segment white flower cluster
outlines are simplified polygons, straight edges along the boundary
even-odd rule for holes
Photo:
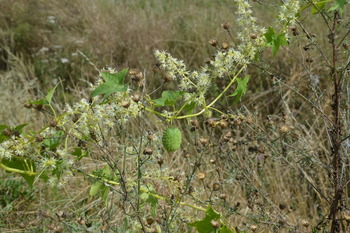
[[[96,141],[102,142],[102,135],[106,135],[111,128],[125,123],[131,119],[139,116],[142,108],[142,103],[133,101],[131,97],[131,90],[127,90],[126,92],[121,92],[113,93],[106,103],[102,103],[102,97],[100,96],[94,97],[92,103],[83,98],[72,106],[66,104],[65,113],[60,121],[60,125],[68,129],[70,135],[72,135],[77,138],[82,139],[91,138],[91,133],[93,133]],[[97,85],[90,86],[94,89],[99,84],[103,82],[98,80]]]
[[[237,8],[237,21],[240,31],[237,35],[240,42],[236,48],[229,48],[224,50],[218,49],[214,60],[210,61],[210,66],[207,65],[203,67],[198,71],[189,71],[184,62],[173,57],[168,53],[164,51],[155,51],[155,56],[159,63],[162,70],[174,80],[178,80],[180,89],[189,92],[185,96],[185,100],[195,101],[196,105],[205,105],[205,100],[204,95],[211,85],[213,78],[220,77],[233,77],[241,67],[245,68],[255,57],[260,52],[266,47],[266,40],[264,35],[266,32],[266,28],[256,25],[257,19],[253,17],[251,7],[249,1],[245,0],[235,0]]]
[[[297,13],[299,12],[300,6],[300,1],[298,0],[284,0],[283,3],[280,8],[279,14],[277,18],[280,25],[284,32],[288,31],[287,30],[286,26],[295,24],[295,23],[297,19]]]
[[[238,25],[240,28],[240,32],[237,33],[238,39],[242,42],[238,45],[238,49],[245,58],[240,64],[246,64],[253,60],[257,52],[259,52],[266,47],[266,41],[264,35],[266,32],[265,28],[256,24],[257,20],[252,14],[251,6],[247,0],[235,0],[237,8],[237,12],[238,17],[236,21],[237,21]]]
[[[34,142],[27,137],[20,137],[18,138],[13,136],[11,139],[4,141],[0,144],[0,159],[4,158],[6,159],[10,159],[14,156],[24,157],[29,158],[36,155],[39,148],[39,146]]]
[[[190,103],[194,100],[197,105],[203,105],[205,100],[198,101],[198,92],[203,96],[209,88],[212,82],[210,73],[209,69],[207,65],[203,66],[200,70],[196,71],[189,71],[183,61],[177,59],[173,57],[167,52],[163,51],[155,50],[155,56],[159,63],[161,69],[165,71],[166,75],[170,75],[173,80],[178,80],[179,84],[179,89],[188,92],[185,97],[185,101],[191,99]],[[169,113],[167,113],[167,116],[170,116]]]

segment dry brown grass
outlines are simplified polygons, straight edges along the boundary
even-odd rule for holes
[[[126,67],[144,69],[151,79],[154,62],[153,53],[154,49],[168,50],[176,57],[183,59],[192,67],[199,67],[213,50],[207,43],[209,39],[230,40],[220,24],[232,19],[232,8],[228,1],[188,1],[184,0],[170,1],[153,0],[145,1],[97,1],[77,0],[49,1],[2,0],[0,14],[0,46],[2,54],[0,64],[0,123],[12,125],[29,122],[38,126],[45,123],[45,115],[21,107],[27,99],[42,98],[46,90],[62,79],[65,90],[60,90],[56,98],[58,110],[66,102],[88,95],[84,88],[84,80],[93,80],[98,73],[85,57],[75,53],[79,50],[99,69],[105,65],[119,68]],[[234,122],[225,130],[209,128],[202,120],[200,129],[193,133],[183,121],[182,127],[186,136],[184,147],[192,156],[186,160],[181,152],[164,155],[165,175],[179,176],[180,180],[185,180],[184,171],[189,172],[194,161],[202,153],[206,154],[197,172],[206,172],[205,184],[221,183],[221,190],[214,194],[217,209],[227,217],[231,224],[247,230],[251,224],[259,225],[259,232],[310,232],[311,228],[304,228],[301,223],[306,220],[315,227],[329,211],[329,203],[316,191],[315,187],[327,196],[331,193],[331,181],[324,165],[330,163],[324,120],[307,100],[316,101],[309,87],[310,83],[299,62],[294,60],[288,51],[282,51],[279,58],[273,60],[271,54],[263,55],[271,60],[270,67],[275,74],[281,75],[282,82],[275,82],[265,73],[255,70],[248,91],[241,105],[232,106],[222,103],[222,108],[230,108],[245,115],[246,119],[240,124]],[[48,232],[50,224],[80,231],[88,230],[86,225],[77,223],[76,219],[81,216],[93,224],[92,232],[97,232],[107,222],[109,227],[122,224],[121,199],[115,194],[111,193],[113,200],[110,205],[105,206],[103,200],[87,196],[91,180],[76,175],[66,187],[60,190],[52,190],[41,183],[35,192],[36,198],[33,202],[18,198],[12,202],[13,209],[4,209],[1,213],[0,228],[2,232]],[[314,68],[322,77],[320,87],[327,94],[330,90],[327,73],[321,58],[316,55]],[[207,200],[209,191],[204,188],[202,182],[197,179],[192,184],[196,191],[195,198],[188,196],[183,200],[192,203],[201,200]],[[178,184],[150,180],[159,194],[169,197]],[[89,170],[101,165],[99,160],[85,159],[80,165],[82,169]],[[327,45],[321,24],[317,24],[312,30],[323,36],[318,37],[321,46]],[[186,207],[180,212],[185,216],[195,219],[201,214]],[[202,148],[195,145],[199,137],[209,137],[210,146]],[[69,218],[57,222],[55,214],[62,210],[69,214]],[[329,102],[321,102],[319,106],[328,116],[331,112]],[[152,121],[148,121],[146,128],[155,132],[162,130]],[[230,130],[235,141],[227,143],[221,137]],[[149,80],[150,89],[159,84],[160,77],[152,77],[156,80]],[[129,126],[133,136],[139,135],[139,129]],[[149,170],[159,170],[158,163],[149,164]],[[345,117],[343,127],[349,129],[350,119]],[[55,24],[48,23],[47,16],[55,16]],[[134,166],[134,160],[130,159],[127,163],[131,171]],[[217,197],[221,194],[227,194],[226,203]],[[51,218],[43,217],[44,210],[50,210]],[[261,14],[258,9],[264,21],[269,21],[268,14]],[[179,225],[179,231],[185,232],[185,225]],[[67,58],[70,62],[62,63],[61,58]],[[288,128],[288,132],[281,132],[284,126]],[[349,93],[348,87],[344,85],[344,92]],[[349,109],[342,114],[349,117]],[[349,94],[345,103],[350,104]],[[266,159],[259,160],[262,153]],[[305,23],[314,23],[305,18]],[[210,163],[211,158],[215,160],[216,164]],[[48,51],[41,50],[44,46]]]

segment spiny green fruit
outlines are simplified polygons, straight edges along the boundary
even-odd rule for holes
[[[181,131],[178,128],[174,127],[170,127],[165,130],[163,134],[162,141],[164,147],[167,151],[171,152],[175,151],[179,149],[181,145],[182,137]]]

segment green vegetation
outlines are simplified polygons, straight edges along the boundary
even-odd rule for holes
[[[344,0],[313,1],[309,0],[259,1],[237,0],[228,1],[142,0],[120,1],[106,0],[100,1],[4,0],[0,12],[0,100],[0,176],[1,232],[190,232],[209,233],[270,232],[346,232],[350,231],[349,190],[350,113],[349,64],[349,4]]]

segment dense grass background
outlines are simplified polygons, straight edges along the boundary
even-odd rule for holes
[[[131,0],[127,1],[109,0],[92,1],[84,0],[69,1],[41,0],[2,0],[0,10],[0,124],[16,125],[30,122],[34,128],[47,122],[45,115],[23,107],[23,103],[29,99],[42,98],[47,90],[53,87],[58,81],[63,81],[55,97],[56,109],[62,109],[65,103],[71,103],[79,98],[88,96],[85,82],[95,80],[99,70],[106,65],[119,69],[127,67],[145,70],[147,85],[150,91],[161,84],[162,76],[152,74],[155,61],[153,54],[154,49],[166,50],[176,57],[184,60],[189,67],[199,68],[206,57],[210,57],[214,51],[208,42],[212,37],[224,42],[231,39],[220,25],[228,21],[234,34],[234,7],[231,1],[207,0]],[[310,228],[301,226],[304,220],[316,225],[327,213],[329,205],[311,186],[316,187],[326,194],[331,192],[329,175],[322,165],[330,163],[324,120],[307,100],[314,102],[327,114],[331,113],[329,95],[318,99],[310,89],[312,83],[301,63],[291,53],[302,56],[297,44],[307,44],[307,38],[301,37],[275,57],[269,52],[263,53],[268,63],[266,67],[278,76],[272,77],[253,66],[249,67],[249,72],[252,76],[247,94],[237,106],[225,101],[221,103],[223,109],[230,108],[234,113],[246,115],[240,122],[232,122],[229,127],[234,133],[232,142],[223,144],[225,131],[217,128],[213,129],[202,121],[196,135],[190,132],[189,127],[183,121],[182,128],[187,136],[184,143],[195,157],[199,155],[193,142],[199,137],[208,137],[212,146],[206,149],[206,154],[200,170],[207,173],[206,181],[210,184],[219,180],[223,185],[220,193],[227,195],[226,201],[231,207],[239,210],[239,214],[225,213],[232,223],[242,229],[248,228],[253,224],[259,225],[260,232],[310,232]],[[105,207],[102,200],[88,197],[89,181],[77,176],[63,189],[52,190],[41,183],[33,194],[16,175],[1,173],[0,193],[0,231],[5,232],[36,232],[40,229],[44,232],[60,226],[81,231],[88,229],[89,225],[75,220],[82,215],[87,223],[92,223],[92,232],[98,231],[107,225],[112,226],[120,224],[117,206]],[[330,93],[330,80],[325,63],[315,50],[308,53],[313,59],[312,69],[319,77],[318,87],[321,93]],[[316,33],[317,43],[323,47],[328,45],[325,29],[319,17],[310,17],[306,13],[301,20],[311,33]],[[263,25],[271,23],[278,1],[272,1],[267,5],[254,2],[254,10]],[[179,155],[175,158],[168,156],[165,162],[172,174],[180,174],[190,162]],[[346,103],[350,107],[349,84],[346,80],[343,90]],[[60,211],[68,212],[69,218],[62,221],[53,220]],[[348,109],[344,114],[344,128],[349,129],[350,122]],[[193,187],[203,187],[201,181],[196,180]],[[149,121],[150,128],[156,131],[158,126]],[[217,89],[212,90],[213,96],[222,87],[217,82]],[[168,195],[159,185],[159,192]],[[186,230],[179,226],[179,232]],[[267,156],[262,161],[261,154]],[[213,165],[209,160],[217,160]],[[83,166],[90,167],[88,161]],[[223,212],[227,206],[221,205]]]

